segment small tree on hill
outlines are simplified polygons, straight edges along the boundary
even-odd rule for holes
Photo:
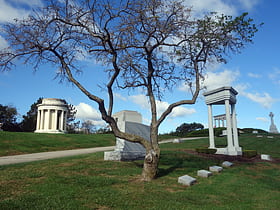
[[[180,126],[176,128],[176,133],[179,135],[184,135],[192,131],[199,130],[203,129],[205,127],[202,124],[193,122],[194,123],[184,123],[180,125]]]
[[[90,99],[97,103],[103,120],[109,124],[115,136],[133,142],[138,142],[146,148],[146,153],[142,175],[143,180],[148,181],[156,177],[160,155],[160,149],[158,139],[158,128],[175,107],[188,104],[194,104],[200,91],[200,82],[207,64],[211,62],[225,62],[227,55],[233,52],[239,52],[248,43],[252,42],[252,38],[257,30],[251,19],[245,14],[235,18],[226,15],[208,14],[201,18],[192,17],[191,5],[187,7],[183,1],[149,0],[134,0],[114,1],[92,0],[67,0],[63,1],[53,0],[46,3],[46,7],[39,10],[24,20],[18,20],[13,24],[7,24],[2,27],[10,47],[0,52],[0,66],[3,70],[10,69],[15,60],[21,59],[25,62],[34,65],[35,69],[47,62],[58,67],[60,76],[65,77],[84,93]],[[151,118],[150,131],[150,141],[139,136],[126,133],[120,131],[115,120],[112,116],[114,101],[113,91],[118,88],[125,89],[132,89],[139,88],[144,92],[150,105]],[[74,72],[81,71],[80,64],[83,56],[99,62],[103,67],[99,69],[95,67],[91,71],[103,70],[105,66],[108,77],[105,87],[108,96],[99,96],[99,92],[89,90],[75,78]],[[189,85],[192,95],[188,100],[185,95],[181,100],[172,102],[162,114],[158,113],[156,100],[161,99],[166,91],[174,89],[175,85],[185,83]],[[104,103],[107,98],[109,103]]]
[[[0,128],[5,131],[21,131],[19,124],[16,122],[18,113],[16,108],[12,106],[8,106],[2,105],[0,103],[0,120],[1,126]]]
[[[21,123],[21,127],[24,132],[34,132],[36,128],[37,115],[37,111],[38,111],[37,105],[42,103],[42,97],[40,97],[36,102],[31,105],[30,110],[25,114],[27,115],[23,115],[23,119]]]

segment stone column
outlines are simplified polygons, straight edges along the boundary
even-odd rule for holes
[[[67,111],[64,111],[64,117],[63,130],[66,131],[67,115]]]
[[[38,110],[37,115],[36,129],[36,130],[40,130],[40,112],[41,114],[40,110]]]
[[[40,130],[43,130],[44,128],[44,111],[45,110],[41,109],[41,113],[40,117],[41,115],[40,124]]]
[[[61,110],[60,121],[59,130],[63,131],[64,129],[63,130],[64,125],[63,127],[64,123],[64,110]]]
[[[210,144],[209,148],[215,148],[214,134],[213,123],[212,107],[212,105],[208,105],[208,120],[209,134],[209,138]]]
[[[57,130],[58,128],[57,121],[58,123],[58,111],[56,108],[55,111],[54,117],[53,128],[52,126],[53,130]]]
[[[231,126],[232,122],[231,124],[232,119],[231,121],[230,107],[229,100],[225,100],[226,117],[227,129],[227,138],[228,148],[229,150],[233,150],[233,146],[232,131],[232,124]]]
[[[237,126],[236,113],[235,104],[233,104],[231,105],[232,111],[232,120],[233,134],[233,138],[234,146],[237,148],[239,148],[238,133]]]
[[[45,123],[44,121],[45,125],[44,130],[49,130],[50,128],[50,110],[48,109],[46,110]]]

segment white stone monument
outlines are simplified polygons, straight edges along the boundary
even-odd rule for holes
[[[37,133],[65,133],[66,131],[66,125],[68,106],[65,100],[52,98],[46,98],[42,100],[42,103],[37,105],[38,109],[37,116],[36,130],[34,131]]]
[[[220,115],[218,115],[214,116],[215,127],[225,127],[226,115],[224,114]],[[216,123],[217,121],[218,123],[219,124]]]
[[[236,95],[239,93],[231,87],[223,87],[204,93],[206,103],[208,107],[208,111],[209,133],[209,138],[210,144],[209,148],[217,149],[216,154],[222,154],[235,156],[236,155],[242,155],[242,149],[239,145],[237,126],[236,113],[235,107],[236,101]],[[215,145],[214,135],[213,122],[212,105],[225,105],[226,117],[226,121],[227,133],[226,131],[227,139],[227,148],[216,148]]]
[[[269,116],[271,119],[271,124],[269,130],[270,133],[279,133],[275,124],[274,125],[274,120],[273,119],[274,115],[271,111],[269,115]]]
[[[114,114],[113,117],[116,119],[118,127],[119,127],[120,131],[132,134],[138,135],[148,140],[150,140],[150,127],[146,125],[142,124],[142,118],[141,114],[135,111],[131,111],[125,110]],[[142,159],[144,158],[146,154],[146,150],[145,149],[141,144],[127,141],[123,139],[117,138],[116,139],[116,147],[114,151],[106,152],[104,152],[104,160],[131,160]]]

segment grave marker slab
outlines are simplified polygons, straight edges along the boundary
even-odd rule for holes
[[[150,127],[141,123],[142,121],[142,117],[140,113],[133,111],[129,111],[125,110],[127,111],[122,111],[115,114],[113,116],[116,120],[118,124],[119,129],[124,132],[131,134],[134,134],[142,137],[145,139],[150,140]],[[127,141],[123,139],[117,138],[116,139],[116,147],[114,151],[108,152],[104,152],[104,160],[131,160],[144,159],[144,158],[146,154],[146,150],[145,149],[141,144]]]
[[[261,154],[261,158],[262,160],[266,160],[271,161],[272,160],[270,155],[265,154]]]
[[[211,172],[218,172],[218,173],[222,171],[223,169],[223,167],[217,166],[210,166],[209,169]]]
[[[198,170],[197,172],[197,176],[204,177],[205,178],[209,178],[207,177],[212,176],[212,173],[210,171],[204,170]]]
[[[196,179],[188,175],[185,175],[178,178],[178,183],[182,184],[186,186],[190,186],[196,183]]]
[[[224,161],[222,164],[223,167],[232,167],[234,164],[233,163],[228,161]]]

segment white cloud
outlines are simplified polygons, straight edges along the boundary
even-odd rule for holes
[[[195,0],[190,0],[186,1],[187,6],[188,5],[193,6],[193,11],[197,14],[208,12],[216,12],[229,15],[236,15],[237,13],[237,8],[236,8],[232,5],[227,3],[222,0],[205,0],[201,1]]]
[[[13,22],[15,18],[20,19],[26,17],[32,12],[32,8],[36,6],[41,6],[43,5],[41,0],[0,0],[0,24],[2,23],[6,23]],[[8,47],[8,44],[4,38],[0,36],[0,49],[2,49]],[[26,9],[29,7],[31,9]]]
[[[187,108],[180,106],[175,108],[174,108],[172,112],[169,116],[169,118],[183,117],[184,116],[190,115],[196,112],[196,110],[192,108]],[[146,95],[135,95],[129,97],[133,103],[140,105],[143,109],[150,110],[150,107],[149,102]],[[159,117],[166,109],[167,109],[170,104],[167,102],[157,100],[156,102],[157,108],[157,112]]]
[[[259,94],[261,93],[253,93],[245,92],[241,92],[242,95],[255,102],[258,103],[265,108],[271,108],[272,104],[277,100],[275,99],[274,99],[267,93]]]
[[[260,0],[238,0],[240,4],[241,7],[247,10],[252,10],[256,5],[260,3]]]
[[[249,77],[254,78],[261,78],[261,75],[249,72],[248,75]]]
[[[0,23],[7,22],[11,22],[16,18],[21,18],[26,17],[32,12],[31,8],[32,8],[36,6],[41,6],[42,4],[43,3],[39,0],[0,0]],[[26,9],[24,8],[29,8],[28,7],[31,9]]]
[[[263,117],[257,117],[256,120],[263,122],[269,122],[269,120],[267,118]]]
[[[268,75],[268,76],[272,81],[274,83],[278,85],[280,85],[280,69],[278,68],[274,68],[273,72]]]
[[[123,101],[127,101],[127,98],[118,93],[114,93],[114,97]]]
[[[205,86],[208,91],[214,89],[225,86],[233,86],[234,83],[240,75],[240,72],[238,71],[223,70],[225,71],[214,73],[216,72],[208,72],[202,85]]]
[[[75,106],[77,111],[76,116],[76,118],[84,120],[88,120],[99,121],[103,120],[101,118],[101,114],[95,109],[89,105],[85,103],[79,103],[79,104]]]
[[[221,0],[187,0],[189,1],[185,1],[186,5],[194,7],[193,8],[193,10],[196,15],[201,15],[202,13],[209,12],[216,12],[222,14],[230,15],[234,16],[239,14],[240,12],[241,11],[254,9],[260,2],[262,0],[241,0],[235,1],[237,0],[227,0],[229,1]]]
[[[8,47],[9,46],[6,40],[1,36],[0,37],[0,50]]]

